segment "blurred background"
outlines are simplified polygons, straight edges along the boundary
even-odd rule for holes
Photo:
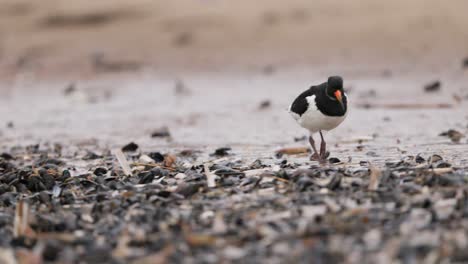
[[[146,139],[153,129],[169,127],[174,139],[171,144],[221,144],[225,143],[289,144],[293,137],[306,134],[290,119],[285,110],[296,95],[311,85],[323,82],[329,75],[343,75],[354,110],[337,135],[338,139],[378,133],[393,142],[396,137],[411,136],[426,141],[448,126],[466,128],[467,118],[464,113],[467,90],[468,44],[468,2],[463,0],[403,0],[385,1],[363,0],[348,1],[326,0],[257,1],[189,0],[166,1],[152,0],[84,0],[76,1],[54,0],[0,0],[0,77],[3,123],[13,122],[16,130],[2,129],[3,138],[11,141],[35,138],[46,139],[95,138]],[[408,103],[400,110],[385,104]],[[418,124],[428,126],[424,133],[417,128]],[[415,108],[428,109],[415,113]],[[425,88],[435,84],[435,89]],[[413,105],[424,103],[421,108]]]
[[[468,3],[462,0],[448,2],[439,0],[385,1],[357,0],[353,1],[297,0],[288,1],[260,0],[254,4],[250,1],[196,0],[159,1],[139,0],[132,1],[112,0],[93,1],[89,0],[74,1],[54,0],[35,1],[16,0],[0,0],[0,42],[2,77],[11,78],[11,71],[19,71],[27,67],[40,75],[58,74],[69,74],[73,76],[87,76],[91,74],[97,58],[133,62],[128,68],[141,67],[151,67],[159,71],[201,71],[238,70],[251,71],[257,69],[287,68],[294,66],[334,66],[338,69],[347,69],[381,71],[397,67],[408,69],[430,70],[443,69],[452,63],[459,64],[466,52],[468,37],[466,12]]]

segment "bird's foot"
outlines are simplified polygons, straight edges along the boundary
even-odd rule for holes
[[[313,161],[320,161],[321,159],[320,155],[317,153],[313,153],[315,154],[311,155],[310,160]]]
[[[327,152],[326,153],[325,155],[321,155],[317,153],[315,153],[312,155],[311,155],[310,159],[311,161],[315,161],[319,162],[319,164],[323,165],[327,164],[328,160],[327,159],[330,154],[331,153]]]
[[[320,155],[321,159],[326,160],[328,160],[326,159],[330,156],[330,152],[328,151],[324,151],[326,152],[320,153]]]
[[[319,154],[315,153],[311,156],[310,160],[313,161],[318,161],[320,165],[325,165],[329,162],[328,161],[327,157],[328,158],[330,154],[331,153],[327,151],[327,152]]]

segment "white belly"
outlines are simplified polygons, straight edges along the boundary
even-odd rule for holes
[[[315,100],[315,96],[306,97],[309,105],[309,106],[306,112],[305,112],[300,116],[296,113],[289,111],[292,115],[301,126],[307,129],[312,133],[317,132],[321,130],[327,131],[331,130],[335,128],[345,120],[346,114],[343,116],[327,116],[320,112],[316,107]]]

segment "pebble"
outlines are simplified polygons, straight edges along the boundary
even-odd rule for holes
[[[456,253],[457,259],[463,259],[460,249],[467,246],[464,217],[468,212],[464,206],[466,195],[459,187],[467,185],[466,168],[453,165],[434,153],[428,160],[418,156],[406,156],[386,162],[319,166],[301,158],[274,159],[274,152],[268,157],[242,157],[225,149],[220,157],[211,158],[209,152],[201,151],[194,155],[173,155],[175,159],[170,168],[153,168],[162,165],[168,155],[157,152],[130,151],[123,154],[134,174],[128,176],[116,165],[114,156],[104,150],[95,150],[99,159],[82,159],[84,151],[70,151],[65,144],[58,153],[52,145],[2,150],[15,158],[9,159],[0,158],[0,244],[3,250],[21,248],[31,253],[36,245],[42,245],[42,261],[67,263],[79,260],[85,263],[95,261],[126,263],[146,257],[167,262],[235,262],[270,263],[297,260],[324,262],[345,262],[351,259],[368,263],[376,263],[385,258],[390,263],[403,262],[409,256],[417,263],[445,257],[439,249],[443,246]],[[28,204],[30,218],[25,222],[32,231],[48,235],[47,239],[22,237],[13,237],[13,225],[20,198]],[[375,167],[381,172],[376,188],[367,189],[372,178],[370,169]],[[205,168],[215,174],[216,185],[208,189]],[[176,148],[169,153],[181,153]]]

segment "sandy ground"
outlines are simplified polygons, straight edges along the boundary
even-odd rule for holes
[[[255,160],[256,156],[272,156],[275,150],[281,147],[306,146],[306,141],[294,142],[294,138],[307,135],[306,131],[296,125],[286,110],[290,102],[310,81],[308,74],[300,74],[296,71],[272,76],[252,76],[245,80],[230,76],[204,76],[198,75],[184,79],[184,90],[181,94],[176,92],[174,81],[141,76],[138,80],[77,82],[77,90],[69,95],[64,95],[65,82],[47,86],[48,92],[44,95],[41,87],[25,98],[20,90],[9,95],[8,101],[0,106],[4,125],[1,140],[4,145],[55,142],[79,144],[84,141],[96,140],[105,147],[118,147],[135,140],[144,150],[169,150],[189,148],[201,149],[231,146],[238,153]],[[459,144],[451,143],[449,139],[437,136],[450,128],[466,134],[468,121],[466,100],[457,104],[452,98],[452,93],[461,93],[444,85],[441,92],[426,94],[422,88],[425,81],[422,77],[407,80],[383,79],[365,79],[349,78],[346,83],[353,89],[349,92],[351,107],[347,120],[337,129],[327,134],[332,154],[343,160],[353,157],[355,162],[363,160],[383,161],[398,158],[405,154],[426,154],[439,153],[452,158],[455,163],[466,162],[467,141],[464,137]],[[448,109],[408,109],[362,108],[361,103],[386,104],[394,102],[402,102],[409,105],[416,103],[447,103],[452,107]],[[168,127],[172,136],[172,140],[150,138],[152,131],[164,126]],[[263,100],[268,100],[272,106],[265,109],[258,109]],[[364,150],[356,151],[358,139],[364,139]],[[8,121],[13,121],[14,128],[5,128]],[[378,86],[375,97],[368,94]],[[314,77],[315,82],[320,82],[319,77]],[[378,155],[367,155],[372,152]]]
[[[331,74],[343,74],[351,102],[351,111],[345,123],[327,136],[337,155],[343,157],[356,156],[353,139],[372,137],[362,155],[370,151],[380,151],[382,156],[396,156],[403,150],[416,153],[447,150],[455,156],[466,151],[466,138],[459,146],[437,135],[451,127],[465,133],[467,126],[466,101],[468,73],[461,66],[462,59],[468,52],[466,48],[468,19],[463,12],[468,7],[466,1],[453,1],[448,5],[442,1],[356,1],[345,3],[334,1],[260,1],[255,6],[247,1],[228,2],[222,1],[175,1],[168,3],[160,1],[81,1],[77,3],[57,1],[3,1],[0,6],[1,96],[2,127],[1,141],[10,145],[39,141],[78,141],[97,139],[107,145],[122,145],[132,140],[147,148],[238,146],[247,156],[255,150],[268,155],[280,146],[303,145],[307,142],[294,142],[293,138],[307,134],[296,125],[285,110],[297,94],[312,84],[320,83]],[[451,109],[364,109],[358,105],[365,103],[396,103],[450,103]],[[169,142],[150,138],[151,131],[163,126],[169,127],[173,139]],[[430,94],[424,92],[423,85],[435,80],[442,81],[442,91]],[[74,82],[77,91],[65,97],[64,89]],[[258,104],[267,99],[273,104],[266,110],[258,110]],[[185,86],[181,93],[176,92],[177,79]],[[8,121],[14,122],[14,129],[5,128]],[[454,101],[454,94],[462,98],[461,104]]]

